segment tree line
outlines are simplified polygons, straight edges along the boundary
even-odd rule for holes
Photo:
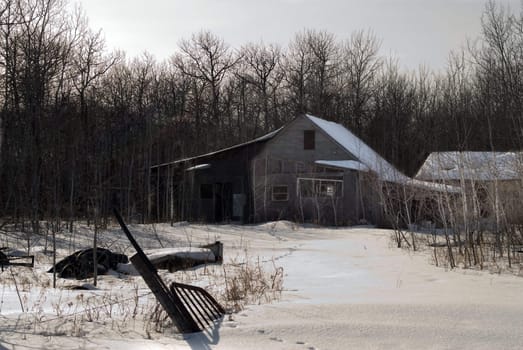
[[[116,192],[123,213],[147,222],[151,217],[151,166],[246,141],[280,127],[300,113],[308,113],[341,123],[353,131],[384,157],[408,175],[412,175],[430,152],[449,150],[521,150],[523,140],[523,18],[491,1],[486,4],[482,20],[482,34],[460,51],[450,53],[446,71],[436,72],[425,66],[413,71],[404,71],[397,60],[381,55],[379,39],[370,31],[357,31],[347,38],[338,38],[329,32],[310,29],[297,33],[285,47],[257,41],[233,49],[221,38],[208,31],[202,31],[180,41],[169,60],[158,61],[148,53],[128,59],[123,52],[111,52],[106,46],[102,32],[93,30],[80,9],[67,10],[67,0],[3,0],[0,8],[0,217],[32,222],[36,231],[38,221],[45,218],[72,220],[107,213]]]

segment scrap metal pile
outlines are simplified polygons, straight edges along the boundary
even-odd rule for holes
[[[74,278],[79,280],[91,277],[94,275],[94,256],[93,247],[75,252],[57,263],[47,272],[51,273],[56,270],[58,277],[65,278]],[[112,252],[110,250],[102,248],[96,248],[97,274],[101,275],[105,274],[110,270],[116,270],[118,263],[128,263],[129,259],[126,255]]]

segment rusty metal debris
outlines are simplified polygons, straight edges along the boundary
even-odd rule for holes
[[[75,252],[57,263],[47,272],[51,273],[56,270],[58,277],[65,278],[74,278],[79,280],[92,277],[94,273],[94,260],[93,247]],[[101,275],[106,273],[111,269],[116,270],[118,263],[128,263],[129,259],[126,255],[112,252],[110,250],[102,248],[96,248],[97,274]]]
[[[168,288],[157,272],[156,268],[145,254],[132,235],[117,210],[114,208],[114,214],[127,237],[137,252],[130,260],[142,277],[177,328],[182,333],[191,333],[201,331],[223,317],[225,311],[221,305],[206,291],[202,288],[178,283],[172,283]]]

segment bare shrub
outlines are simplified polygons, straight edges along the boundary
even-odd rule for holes
[[[520,205],[523,195],[520,178],[499,179],[498,174],[510,165],[515,169],[521,169],[520,164],[500,163],[505,157],[494,153],[480,154],[482,162],[465,153],[457,153],[455,167],[458,173],[447,180],[444,175],[435,174],[435,178],[441,178],[441,183],[433,185],[441,187],[439,191],[420,193],[393,190],[383,191],[386,214],[394,230],[393,236],[398,247],[415,247],[417,237],[412,232],[420,231],[432,238],[420,242],[431,247],[433,260],[436,265],[451,268],[479,269],[497,273],[506,272],[520,275],[522,269],[523,245],[522,215]],[[425,218],[415,215],[414,204],[419,205],[420,194],[430,201],[428,216],[433,226],[429,230],[418,230],[421,226],[419,220]],[[448,161],[441,157],[437,168],[442,169],[450,168]],[[452,186],[452,191],[445,191],[446,186]]]
[[[151,338],[151,332],[162,333],[166,329],[172,327],[173,325],[172,321],[159,302],[157,302],[152,310],[146,317],[146,322],[144,328],[148,338]]]
[[[245,262],[231,265],[234,271],[228,272],[224,266],[225,285],[224,298],[227,307],[235,312],[242,310],[246,304],[253,303],[261,304],[263,302],[270,302],[279,298],[283,289],[283,268],[275,265],[274,261],[272,261],[272,270],[268,273],[259,259],[254,262],[247,260]]]

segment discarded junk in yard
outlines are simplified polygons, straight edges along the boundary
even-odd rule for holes
[[[91,277],[94,275],[94,256],[93,247],[75,252],[57,263],[47,273],[57,272],[57,276],[63,278],[74,278],[79,280]],[[118,263],[128,263],[129,259],[126,255],[112,252],[110,250],[102,248],[96,248],[97,274],[100,275],[107,273],[111,269],[116,270]]]
[[[0,248],[0,261],[1,271],[4,272],[4,266],[17,266],[34,267],[34,255],[15,255],[7,253],[1,252],[7,250],[6,246],[5,247]]]
[[[128,229],[118,211],[114,208],[114,213],[122,229],[135,249],[137,253],[130,258],[133,265],[142,277],[177,328],[182,333],[189,333],[201,331],[209,326],[213,325],[214,321],[218,320],[224,316],[225,311],[221,305],[206,291],[202,288],[185,284],[174,282],[168,288],[159,275],[155,267],[138,244]]]
[[[165,248],[152,250],[148,250],[144,252],[153,265],[158,269],[166,269],[172,272],[183,270],[210,263],[221,263],[223,260],[223,244],[218,241],[212,244],[203,245],[196,247]]]
[[[172,272],[190,268],[204,264],[221,262],[223,258],[223,246],[221,242],[217,242],[212,244],[204,245],[198,247],[166,248],[147,251],[145,253],[156,269],[166,269]],[[49,273],[56,271],[58,277],[63,278],[72,278],[80,280],[92,277],[94,274],[94,248],[79,250],[56,263],[48,272]],[[96,250],[96,262],[97,274],[102,275],[107,273],[111,270],[119,271],[118,264],[126,264],[130,261],[126,255],[113,252],[107,249],[98,247]],[[8,260],[0,255],[0,262]],[[24,267],[29,265],[22,264]]]

